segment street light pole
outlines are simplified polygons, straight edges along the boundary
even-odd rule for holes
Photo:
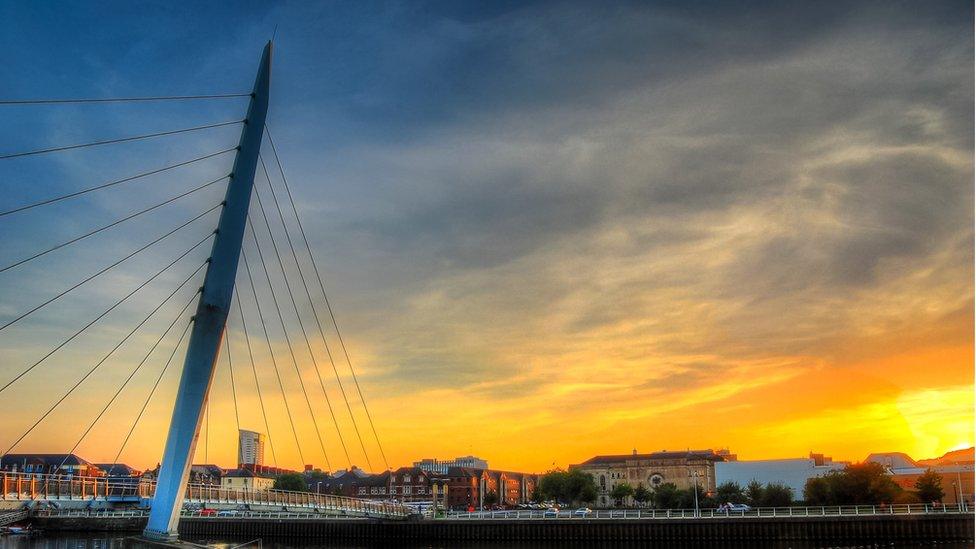
[[[694,478],[694,495],[695,513],[695,517],[699,517],[700,515],[698,497],[698,485],[699,471],[691,471],[688,475]]]

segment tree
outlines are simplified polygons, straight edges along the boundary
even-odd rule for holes
[[[793,501],[792,489],[781,483],[768,483],[763,491],[762,502],[762,506],[769,507],[787,507],[791,505]]]
[[[716,489],[716,498],[720,504],[731,503],[743,503],[747,500],[743,489],[738,483],[729,481],[719,485]]]
[[[547,500],[561,501],[565,493],[566,489],[567,472],[557,469],[548,472],[541,477],[538,486],[541,494]]]
[[[681,492],[674,483],[663,483],[654,488],[653,497],[655,507],[662,509],[676,509],[681,507]]]
[[[882,503],[892,503],[903,498],[903,491],[891,478],[880,464],[869,462],[853,465],[849,465],[842,471],[835,471],[818,478],[809,479],[805,485],[804,498],[809,505],[876,505]]]
[[[752,480],[747,486],[746,491],[746,495],[749,505],[755,507],[763,506],[764,489],[762,484],[756,480]]]
[[[929,469],[917,479],[915,483],[915,489],[920,500],[925,503],[941,501],[945,494],[942,488],[942,476],[930,469]]]
[[[276,478],[274,483],[273,488],[277,490],[298,491],[308,491],[308,486],[303,475],[299,473],[287,473],[281,475]]]
[[[567,472],[557,469],[544,474],[539,484],[541,494],[547,499],[555,500],[562,503],[585,502],[593,502],[597,496],[597,490],[592,476],[578,469]]]
[[[703,486],[695,486],[693,485],[687,489],[679,491],[679,496],[680,508],[691,509],[696,508],[696,501],[698,508],[704,508],[711,507],[712,503]],[[695,493],[697,489],[697,499]]]
[[[831,486],[827,477],[838,474],[833,472],[824,477],[817,477],[809,478],[805,483],[803,495],[806,505],[819,506],[830,505],[832,502]]]
[[[540,487],[537,483],[533,489],[531,493],[530,500],[537,503],[543,501],[544,497]]]
[[[489,490],[484,496],[483,503],[487,506],[495,505],[498,501],[498,496],[497,492],[493,490]]]
[[[836,504],[846,505],[891,503],[902,489],[891,478],[882,465],[872,462],[866,462],[847,466],[841,474],[831,479],[838,484],[832,489],[836,497]]]
[[[611,498],[615,500],[617,505],[620,506],[625,499],[634,495],[635,491],[633,487],[626,483],[619,483],[614,486],[610,493]]]
[[[636,502],[641,506],[652,499],[653,495],[650,491],[645,488],[641,483],[634,491],[633,497]]]

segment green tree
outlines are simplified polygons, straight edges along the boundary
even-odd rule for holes
[[[276,478],[274,483],[273,488],[278,490],[297,491],[308,491],[308,485],[303,475],[299,473],[287,473],[281,475]]]
[[[640,483],[634,491],[633,497],[636,502],[641,506],[642,506],[653,498],[653,494]]]
[[[614,486],[610,493],[611,498],[615,500],[617,505],[620,506],[626,498],[634,495],[635,491],[633,487],[626,483],[619,483]]]
[[[555,500],[562,503],[585,502],[593,502],[597,496],[597,490],[592,476],[578,469],[567,472],[558,469],[547,472],[541,479],[539,485],[541,494],[547,499]]]
[[[531,493],[530,500],[537,503],[543,501],[544,497],[540,487],[537,483],[533,489]]]
[[[485,506],[489,506],[494,505],[498,502],[498,496],[497,492],[493,490],[489,490],[484,496],[483,502]]]
[[[891,503],[902,490],[890,477],[882,465],[872,462],[866,462],[847,466],[841,474],[830,479],[837,484],[832,491],[835,496],[835,504],[844,505]]]
[[[747,500],[743,489],[738,483],[729,481],[719,485],[716,489],[716,498],[719,504],[732,503],[743,503]]]
[[[838,474],[833,472],[823,477],[814,477],[807,480],[805,484],[803,497],[807,505],[818,506],[831,505],[833,500],[833,496],[831,492],[831,484],[828,477]]]
[[[754,507],[758,507],[763,505],[764,489],[762,484],[756,480],[752,480],[747,486],[745,495],[749,504]]]
[[[835,471],[818,478],[809,479],[805,485],[804,497],[809,505],[874,505],[899,501],[905,498],[903,491],[891,478],[880,464],[869,462],[847,466],[843,471]]]
[[[694,509],[697,503],[698,508],[704,508],[713,507],[711,498],[709,498],[703,486],[700,485],[696,487],[692,486],[687,489],[679,491],[679,501],[680,508],[690,509]],[[696,489],[698,493],[696,498],[695,493]]]
[[[770,483],[764,488],[762,498],[762,506],[769,507],[786,507],[791,505],[793,500],[792,490],[784,484],[780,483]]]
[[[653,494],[653,499],[655,507],[662,509],[676,509],[681,507],[681,492],[674,483],[663,483],[654,488]]]
[[[551,500],[560,501],[565,492],[565,488],[567,476],[566,472],[558,469],[549,471],[542,476],[538,484],[539,491],[545,500]]]
[[[927,503],[941,501],[945,494],[942,488],[942,476],[930,469],[929,469],[917,479],[915,483],[915,488],[918,496],[921,501]]]

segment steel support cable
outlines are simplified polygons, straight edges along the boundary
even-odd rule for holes
[[[236,299],[242,322],[242,329],[248,351],[252,372],[254,377],[255,385],[264,422],[272,455],[273,461],[276,468],[278,465],[273,444],[273,440],[259,383],[252,349],[251,347],[242,305],[238,294],[235,290],[234,297]]]
[[[303,464],[305,463],[299,440],[282,381],[275,357],[273,347],[271,341],[257,295],[256,289],[243,246],[241,247],[241,259],[243,260],[248,278],[250,287],[254,296],[260,322],[267,342],[272,363],[284,404],[291,429],[293,433],[300,458]]]
[[[235,422],[239,435],[240,427],[240,423],[238,403],[234,378],[231,351],[231,344],[229,334],[225,329],[224,343],[227,353],[227,361],[234,406],[235,418]]]
[[[118,265],[171,235],[211,212],[222,206],[222,202],[188,220],[177,227],[171,230],[113,263],[107,266],[44,302],[25,312],[0,326],[0,331],[12,325],[40,309],[46,306],[93,279],[97,277]]]
[[[18,261],[4,267],[0,268],[0,273],[28,262],[61,248],[74,243],[115,226],[168,204],[210,186],[223,180],[232,177],[232,174],[228,174],[187,191],[148,208],[144,209],[87,233],[47,249],[30,257]]]
[[[258,188],[254,186],[254,191],[262,217],[264,221],[286,286],[287,292],[293,307],[316,374],[338,436],[350,467],[353,465],[346,446],[329,396],[325,388],[319,368],[298,307],[282,261],[281,256],[273,235],[269,221],[265,212]],[[298,364],[294,357],[294,353],[289,342],[289,349],[292,353],[296,368],[298,372]],[[251,228],[257,246],[257,237],[252,224]],[[265,264],[265,271],[271,286],[271,279]],[[279,318],[282,318],[282,327],[284,331],[284,321],[279,308]],[[265,167],[265,176],[269,175]],[[275,300],[276,309],[279,306]],[[259,257],[261,252],[258,246]]]
[[[119,348],[184,286],[211,261],[208,258],[187,277],[182,281],[178,287],[174,290],[141,321],[103,357],[77,382],[63,395],[25,432],[9,447],[5,450],[4,455],[9,454],[11,450],[27,436],[51,413],[81,385],[86,380]]]
[[[356,389],[364,408],[373,434],[385,465],[389,471],[390,466],[377,433],[374,423],[350,358],[324,285],[323,278],[318,268],[299,214],[292,194],[282,167],[281,163],[269,126],[265,125],[265,130],[288,197],[294,213],[304,243],[321,290],[339,342],[352,376]]]
[[[151,399],[159,385],[163,377],[191,326],[195,320],[191,317],[184,330],[159,374],[150,392],[137,415],[113,461],[113,465],[117,463],[134,430],[141,419]]]
[[[68,458],[79,446],[109,408],[116,400],[128,384],[148,360],[152,354],[194,301],[201,290],[197,290],[190,298],[141,360],[119,387],[118,389],[96,416],[76,442],[66,454],[64,458],[56,470],[56,472],[61,470]]]
[[[211,233],[154,274],[148,279],[131,291],[125,296],[107,309],[98,315],[69,337],[63,341],[33,364],[0,388],[1,393],[55,353],[117,307],[183,258],[212,237],[216,233]]]
[[[193,127],[128,137],[111,139],[57,147],[0,155],[0,160],[43,154],[96,146],[141,140],[196,131],[232,125],[241,123],[246,121],[243,119],[229,121]]]
[[[0,217],[71,198],[91,192],[160,173],[207,159],[232,151],[236,151],[240,147],[233,147],[227,149],[161,168],[101,184],[53,198],[47,199],[26,205],[4,211],[0,211]]]
[[[325,459],[330,470],[331,467],[321,434],[302,376],[290,339],[276,295],[270,274],[258,241],[256,233],[252,223],[248,224],[254,239],[258,255],[269,284],[269,288],[286,343],[297,375],[302,392],[308,408],[319,443]],[[339,433],[340,441],[342,441],[341,433]],[[345,450],[345,444],[342,442],[343,449]],[[338,424],[336,424],[337,430],[338,433]],[[255,186],[254,191],[258,190]],[[314,355],[312,358],[314,364]],[[331,412],[331,404],[329,407]],[[333,421],[335,417],[333,413]]]
[[[367,451],[353,411],[343,385],[317,312],[292,240],[268,171],[262,156],[259,155],[260,162],[266,176],[273,200],[287,241],[298,271],[303,288],[307,297],[330,363],[341,394],[368,467],[372,470],[372,464]],[[322,390],[328,398],[324,384],[316,362],[294,297],[288,285],[289,294],[308,346],[310,355],[312,355],[316,370]],[[271,227],[265,214],[258,190],[255,185],[255,192],[270,235]],[[285,273],[284,267],[276,245],[275,250],[284,277]]]
[[[176,100],[218,99],[227,98],[251,97],[252,93],[237,93],[235,94],[214,94],[192,95],[168,96],[131,97],[115,98],[79,98],[43,99],[0,100],[0,105],[27,105],[50,104],[106,103],[121,102],[142,102]]]

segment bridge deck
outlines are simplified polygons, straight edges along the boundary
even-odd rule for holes
[[[0,473],[0,501],[25,502],[49,502],[78,501],[116,503],[136,503],[149,506],[155,492],[155,482],[138,479],[108,479],[104,478],[22,473]],[[399,519],[407,516],[412,512],[403,505],[386,502],[379,502],[348,497],[276,490],[253,490],[229,488],[212,485],[190,484],[185,491],[184,504],[235,506],[250,508],[306,509],[327,514]]]

